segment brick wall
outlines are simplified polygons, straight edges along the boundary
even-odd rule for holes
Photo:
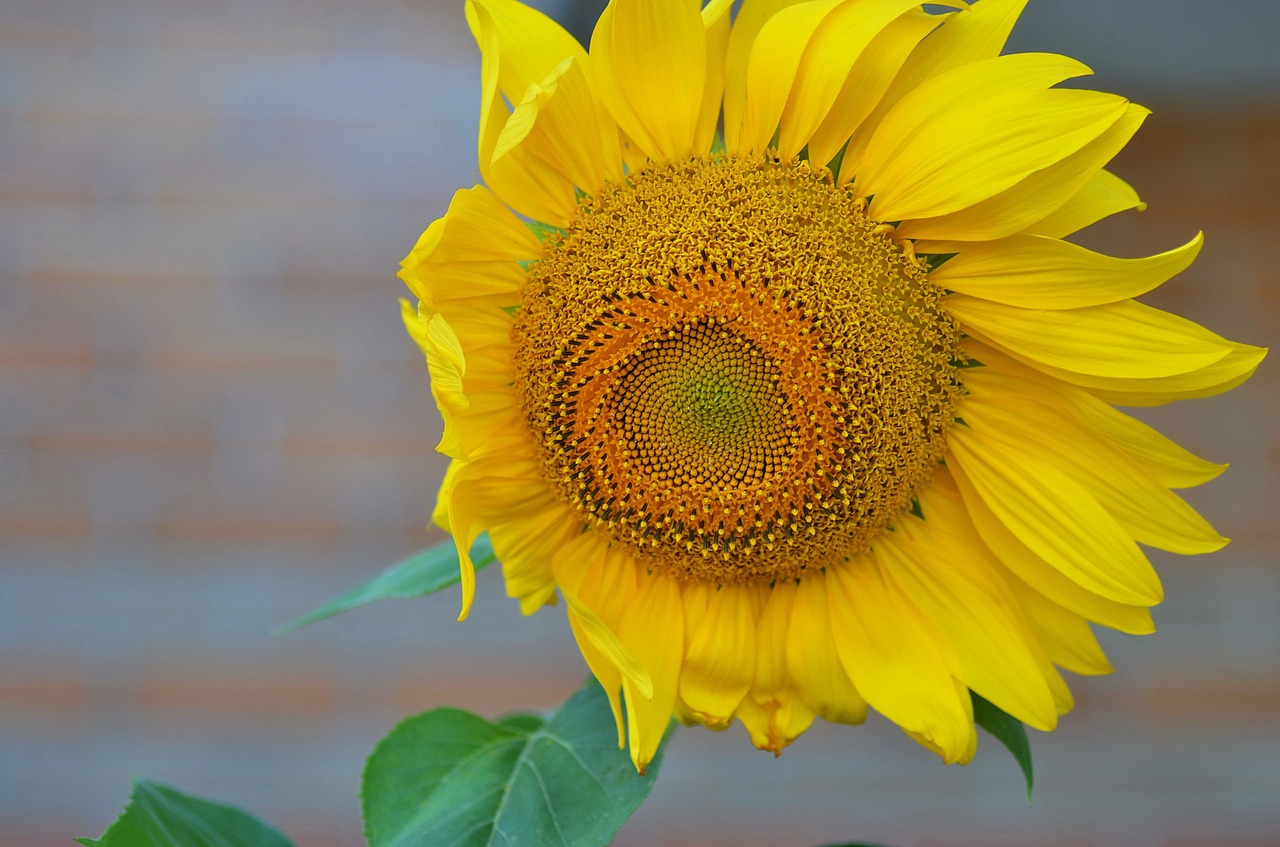
[[[362,758],[399,717],[445,702],[488,713],[560,702],[585,673],[557,610],[523,621],[488,571],[471,621],[455,624],[456,595],[388,603],[273,640],[267,629],[357,583],[431,539],[424,527],[442,466],[432,449],[440,431],[420,359],[398,325],[395,264],[457,186],[472,181],[478,65],[457,4],[294,0],[6,0],[0,8],[0,847],[41,847],[100,832],[121,807],[131,774],[144,774],[255,809],[308,847],[358,844],[357,779]],[[1191,448],[1235,467],[1190,498],[1236,543],[1210,559],[1159,558],[1169,591],[1154,638],[1104,637],[1119,674],[1077,683],[1079,706],[1058,734],[1034,738],[1040,780],[1034,807],[1024,807],[1014,766],[993,743],[969,769],[943,768],[880,720],[859,731],[814,730],[777,761],[750,749],[742,733],[681,732],[651,802],[618,840],[620,844],[811,844],[854,837],[908,845],[1275,845],[1280,835],[1280,584],[1274,504],[1280,500],[1277,370],[1270,364],[1241,392],[1150,415]],[[1123,256],[1166,249],[1205,228],[1209,242],[1196,266],[1149,299],[1236,338],[1266,345],[1277,341],[1273,234],[1280,226],[1280,118],[1268,110],[1182,115],[1166,109],[1115,165],[1152,204],[1090,238]]]

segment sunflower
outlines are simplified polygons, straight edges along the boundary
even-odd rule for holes
[[[1050,731],[1073,703],[1059,668],[1086,675],[1111,671],[1089,624],[1148,634],[1162,587],[1139,544],[1187,554],[1215,551],[1227,542],[1171,490],[1205,483],[1224,469],[1192,455],[1114,405],[1148,406],[1223,392],[1247,379],[1266,353],[1134,300],[1191,264],[1202,238],[1150,258],[1111,258],[1063,239],[1094,222],[1142,204],[1133,189],[1104,168],[1149,113],[1117,95],[1053,86],[1090,71],[1063,55],[1000,53],[1025,0],[983,0],[935,14],[908,0],[747,0],[732,20],[728,0],[614,0],[598,20],[587,51],[547,17],[512,0],[469,0],[465,16],[483,54],[478,186],[459,191],[403,263],[402,277],[420,302],[403,314],[428,363],[450,463],[433,519],[453,534],[462,558],[463,618],[475,594],[470,544],[487,531],[512,595],[527,615],[563,596],[578,647],[611,699],[620,739],[643,772],[672,717],[718,729],[740,720],[757,747],[778,753],[818,718],[858,725],[871,707],[949,763],[969,761],[976,747],[971,691],[1033,728]]]

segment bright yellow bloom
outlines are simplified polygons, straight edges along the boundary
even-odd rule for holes
[[[1049,731],[1073,703],[1058,667],[1086,675],[1110,671],[1088,623],[1146,634],[1162,588],[1139,544],[1190,554],[1218,550],[1226,541],[1170,489],[1199,485],[1221,472],[1115,408],[1214,395],[1246,380],[1265,354],[1133,300],[1191,264],[1202,238],[1152,258],[1112,259],[1062,239],[1108,215],[1143,206],[1130,186],[1103,169],[1149,113],[1115,95],[1052,86],[1089,70],[1062,55],[999,55],[1024,0],[980,0],[955,12],[931,15],[909,0],[747,0],[731,26],[728,0],[615,0],[599,19],[588,53],[552,21],[512,0],[470,0],[466,16],[483,54],[479,163],[485,186],[460,191],[404,262],[403,278],[421,302],[404,319],[426,355],[446,430],[440,449],[452,458],[435,517],[464,551],[487,530],[513,595],[528,614],[562,596],[583,657],[611,697],[621,736],[640,770],[652,757],[671,716],[721,729],[739,718],[759,748],[780,752],[816,718],[856,725],[871,706],[949,762],[967,762],[976,747],[970,689],[1030,726]],[[463,616],[474,595],[474,570],[463,553]]]

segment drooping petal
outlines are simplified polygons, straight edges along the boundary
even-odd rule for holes
[[[1057,712],[1051,694],[1035,656],[1028,646],[1030,634],[1017,614],[1017,601],[992,567],[982,558],[986,547],[975,547],[958,540],[949,540],[940,533],[929,533],[913,541],[888,536],[877,546],[880,561],[927,616],[945,633],[955,653],[957,677],[973,690],[1027,724],[1046,731],[1055,728]]]
[[[649,674],[621,643],[614,630],[619,605],[630,600],[634,590],[634,575],[631,569],[611,570],[607,568],[607,542],[594,533],[584,532],[572,539],[559,550],[553,561],[553,573],[566,599],[567,618],[584,659],[608,696],[618,732],[618,748],[625,748],[627,736],[622,699],[622,667],[636,678],[637,684],[653,686]],[[601,614],[607,615],[614,625],[602,618]]]
[[[470,402],[463,389],[463,380],[466,370],[466,362],[458,337],[443,315],[423,316],[406,300],[401,299],[402,319],[408,332],[424,353],[431,376],[431,393],[443,417],[444,433],[436,450],[456,458],[461,456],[457,423],[457,417],[466,411]]]
[[[1148,292],[1187,268],[1198,254],[1204,241],[1201,233],[1184,246],[1150,257],[1133,259],[1114,258],[1058,239],[1032,235],[1015,235],[1001,240],[970,245],[929,275],[930,280],[942,288],[990,301],[1030,309],[1061,310],[1103,305],[1132,298]]]
[[[547,493],[532,462],[485,459],[465,463],[458,468],[451,481],[446,512],[449,520],[449,529],[458,551],[461,577],[462,605],[458,620],[464,620],[468,616],[475,592],[475,568],[470,556],[470,548],[485,528],[501,521],[536,516],[545,506]]]
[[[501,562],[507,594],[520,602],[522,614],[530,615],[554,600],[556,585],[552,562],[559,551],[581,534],[582,526],[574,520],[572,512],[548,493],[539,512],[523,519],[499,523],[489,527],[488,532],[496,558]]]
[[[683,587],[683,602],[687,624],[686,652],[680,678],[680,698],[699,722],[713,728],[728,727],[732,722],[735,711],[750,687],[754,677],[756,656],[756,627],[755,592],[744,586],[716,586],[704,583],[695,583]]]
[[[647,693],[628,676],[622,677],[628,719],[629,749],[637,769],[642,775],[647,765],[653,758],[670,722],[676,699],[684,650],[685,622],[680,589],[675,579],[668,574],[646,573],[637,574],[635,601],[623,608],[619,636],[652,677],[652,691]],[[629,554],[616,555],[615,560]]]
[[[866,719],[867,704],[854,687],[839,658],[829,613],[828,576],[819,573],[802,578],[795,589],[792,612],[786,638],[786,655],[788,674],[798,693],[813,711],[828,721],[847,724],[860,724]]]
[[[772,586],[751,586],[758,595],[759,619],[757,625],[755,674],[751,689],[738,708],[738,714],[756,747],[777,755],[812,724],[815,713],[796,690],[788,674],[787,653],[787,637],[795,606],[796,586],[794,581],[781,581]]]
[[[829,610],[837,651],[852,683],[871,706],[910,733],[928,741],[948,763],[960,761],[969,748],[973,727],[967,692],[962,695],[949,669],[954,660],[943,650],[947,642],[934,623],[914,605],[878,563],[876,557],[869,554],[828,571]]]
[[[618,182],[622,177],[621,152],[617,129],[610,120],[602,127],[586,75],[572,57],[567,57],[541,81],[530,85],[513,110],[496,141],[487,178],[503,184],[517,180],[527,171],[550,169],[561,178],[550,184],[561,196],[556,203],[557,218],[538,218],[558,225],[568,221],[576,207],[575,187],[593,195],[608,181]]]

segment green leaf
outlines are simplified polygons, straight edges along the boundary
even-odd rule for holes
[[[531,845],[538,847],[592,847],[606,844],[651,791],[661,763],[661,748],[643,777],[637,774],[627,753],[618,748],[616,726],[604,691],[592,679],[544,723],[536,723],[527,715],[515,716],[496,725],[465,711],[444,707],[405,720],[378,744],[365,766],[362,791],[364,828],[369,847],[413,847],[438,844],[453,847],[477,847]]]
[[[1031,749],[1024,725],[1022,723],[976,693],[971,691],[975,722],[1003,744],[1010,752],[1022,770],[1026,783],[1028,803],[1030,803],[1034,784]]]
[[[429,595],[460,582],[460,565],[455,542],[451,539],[421,551],[393,565],[369,582],[305,615],[299,617],[272,630],[273,635],[282,634],[384,598],[414,598]],[[471,548],[471,557],[477,571],[492,562],[495,558],[487,534],[480,536]]]
[[[133,784],[129,802],[120,816],[99,839],[77,838],[78,842],[89,847],[293,847],[292,843],[277,830],[239,809],[189,795],[144,778],[136,778]]]

